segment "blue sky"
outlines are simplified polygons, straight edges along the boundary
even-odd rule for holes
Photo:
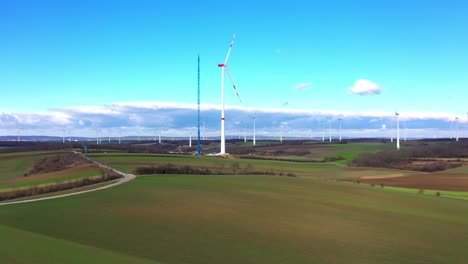
[[[468,15],[468,3],[461,1],[286,1],[279,3],[268,1],[101,1],[7,1],[0,3],[0,111],[18,116],[27,113],[48,112],[69,107],[100,106],[123,102],[168,102],[189,104],[196,102],[196,58],[200,52],[202,73],[202,102],[208,104],[220,104],[220,69],[215,66],[223,61],[233,33],[238,32],[229,63],[230,69],[244,103],[240,104],[226,81],[226,104],[238,107],[275,108],[289,110],[368,112],[377,111],[418,113],[443,112],[450,116],[466,117],[468,94]],[[360,80],[367,80],[381,92],[371,95],[352,94],[349,90]],[[307,89],[294,89],[301,84]]]

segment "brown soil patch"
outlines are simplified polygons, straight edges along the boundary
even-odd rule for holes
[[[387,174],[389,175],[372,176],[364,176],[360,178],[361,180],[372,179],[383,179],[392,178],[403,177],[407,175],[399,174]]]
[[[84,165],[59,171],[55,172],[40,174],[33,175],[26,177],[5,179],[0,181],[0,184],[14,184],[32,181],[48,179],[52,178],[56,178],[80,173],[95,171],[102,171],[99,167],[95,165],[87,164],[88,165]]]
[[[468,191],[468,174],[437,173],[426,173],[422,174],[416,174],[408,175],[400,177],[380,178],[361,178],[360,181],[366,183],[378,185],[382,184],[388,186],[402,187],[420,189],[444,190],[455,191]]]

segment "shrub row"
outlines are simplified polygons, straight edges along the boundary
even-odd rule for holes
[[[94,178],[85,178],[78,181],[58,183],[45,186],[33,186],[29,188],[12,191],[4,192],[0,192],[0,201],[15,199],[25,197],[43,194],[54,192],[67,190],[85,186],[94,184],[114,180],[122,177],[116,174],[106,174],[102,177]]]
[[[266,171],[259,171],[255,170],[253,166],[249,164],[243,168],[237,163],[232,164],[229,168],[225,168],[224,164],[217,168],[201,168],[193,167],[188,165],[180,166],[176,166],[170,163],[165,164],[161,164],[157,166],[142,167],[138,167],[134,169],[133,173],[137,175],[158,174],[175,174],[198,175],[230,175],[234,174],[249,175],[269,175],[286,176],[293,177],[297,176],[293,173],[287,172],[281,169],[276,171],[271,169]]]

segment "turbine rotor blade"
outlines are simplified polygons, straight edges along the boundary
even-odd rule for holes
[[[224,67],[224,68],[230,80],[233,87],[240,102],[241,104],[242,102],[242,101],[240,97],[236,87],[234,83],[231,75],[229,70],[227,66]]]
[[[224,65],[227,65],[230,54],[231,51],[233,46],[236,35],[236,33],[234,33],[231,44],[230,44],[228,52],[225,59]]]

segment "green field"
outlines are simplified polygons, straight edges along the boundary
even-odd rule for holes
[[[18,262],[50,263],[49,259],[23,254],[24,248],[34,249],[46,239],[58,244],[48,249],[53,254],[60,254],[62,247],[66,253],[57,257],[72,258],[79,255],[81,261],[94,261],[96,256],[80,254],[85,250],[96,250],[98,254],[111,254],[115,259],[97,261],[101,263],[115,263],[116,259],[126,262],[125,258],[149,259],[166,263],[464,263],[468,257],[468,203],[463,201],[378,190],[362,185],[299,178],[264,176],[190,176],[175,175],[141,177],[127,184],[109,190],[72,197],[35,203],[0,207],[0,237],[7,240],[18,232],[26,236],[23,247],[18,247],[13,243],[2,243],[4,250]]]
[[[56,183],[74,180],[82,179],[91,177],[96,176],[101,176],[103,173],[97,169],[96,170],[96,171],[85,172],[72,174],[60,177],[52,178],[41,180],[35,180],[24,182],[13,184],[0,184],[0,189],[6,189],[13,188],[26,187],[45,184]]]
[[[441,191],[443,197],[436,197],[436,191],[425,190],[423,196],[414,189],[375,186],[337,181],[341,179],[412,173],[406,171],[372,168],[355,168],[342,165],[360,153],[380,151],[386,144],[332,144],[317,147],[324,151],[321,156],[340,155],[345,158],[341,163],[303,162],[268,160],[147,154],[111,153],[90,153],[88,157],[126,172],[132,172],[136,167],[166,165],[208,168],[216,172],[229,171],[234,165],[242,169],[249,167],[262,171],[293,173],[296,177],[264,175],[162,175],[140,176],[136,180],[110,189],[64,198],[31,203],[0,206],[0,262],[5,263],[245,263],[464,263],[468,256],[468,212],[467,193]],[[31,160],[51,153],[42,153],[38,156],[18,155],[18,161],[25,159],[24,167],[31,166]],[[64,176],[69,178],[89,176],[87,172]]]
[[[364,176],[377,175],[382,175],[396,173],[409,173],[401,171],[388,169],[370,168],[350,168],[335,164],[329,163],[313,163],[285,161],[267,160],[243,159],[225,159],[217,157],[201,157],[187,156],[167,155],[145,154],[112,153],[98,154],[89,154],[89,157],[117,169],[128,173],[132,173],[136,167],[145,166],[154,166],[164,164],[172,164],[176,166],[183,166],[187,165],[195,167],[209,168],[215,171],[229,171],[233,164],[238,164],[241,170],[249,165],[257,171],[276,172],[283,171],[286,173],[292,173],[297,176],[315,178],[335,179],[347,177],[355,178]]]
[[[0,154],[0,180],[5,179],[23,177],[24,173],[25,173],[32,168],[33,164],[43,158],[48,157],[59,154],[64,152],[21,152],[17,153],[4,153]]]

